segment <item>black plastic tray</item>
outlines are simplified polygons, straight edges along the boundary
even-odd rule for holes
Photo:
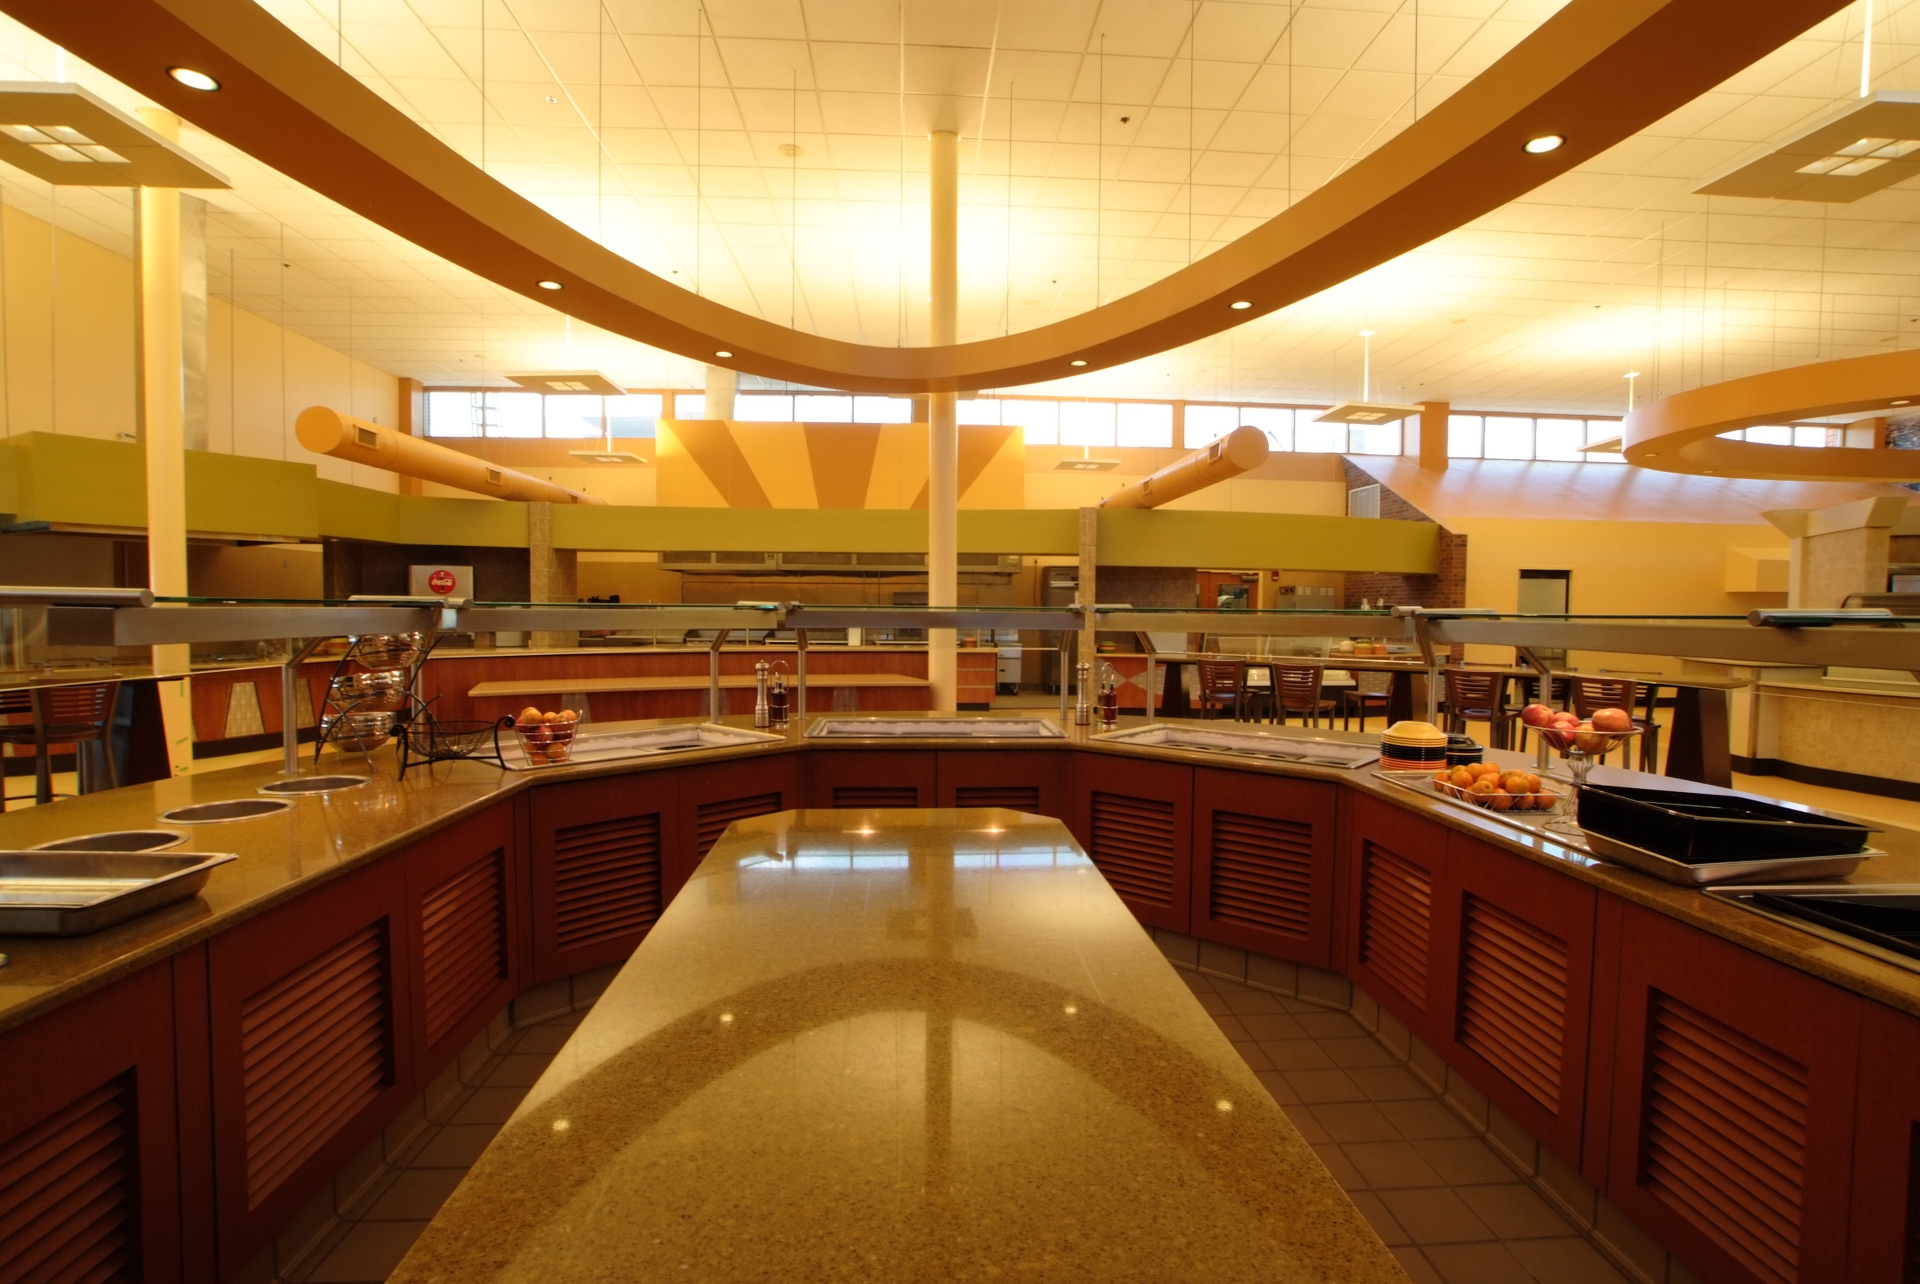
[[[1577,818],[1581,828],[1687,864],[1841,855],[1862,851],[1872,831],[1866,826],[1822,814],[1803,811],[1747,795],[1704,793],[1589,784],[1580,791]]]

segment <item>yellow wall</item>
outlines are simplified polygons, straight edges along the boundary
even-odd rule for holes
[[[1570,570],[1570,611],[1589,614],[1742,615],[1758,606],[1784,604],[1784,594],[1730,593],[1725,589],[1728,548],[1786,547],[1785,537],[1764,525],[1643,522],[1608,522],[1455,518],[1448,527],[1468,536],[1466,606],[1516,610],[1520,569]],[[1657,657],[1575,657],[1576,663],[1598,667],[1659,669],[1678,673],[1677,661],[1659,662]],[[1510,660],[1508,648],[1469,648],[1471,659]]]

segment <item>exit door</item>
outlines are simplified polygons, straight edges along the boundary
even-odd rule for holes
[[[1522,569],[1519,573],[1517,611],[1523,615],[1565,615],[1569,612],[1570,594],[1570,572],[1565,570]],[[1567,658],[1565,650],[1535,648],[1535,653],[1541,661],[1554,668],[1564,667]]]

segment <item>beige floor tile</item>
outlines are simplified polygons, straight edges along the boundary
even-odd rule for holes
[[[526,1088],[534,1084],[552,1062],[552,1056],[511,1054],[500,1058],[498,1063],[486,1076],[483,1086],[491,1088]]]
[[[1447,1139],[1465,1139],[1474,1136],[1469,1126],[1409,1073],[1408,1078],[1421,1090],[1417,1097],[1379,1101],[1379,1108],[1409,1140]],[[1352,1076],[1365,1087],[1368,1081],[1363,1077],[1371,1072],[1359,1071]]]
[[[1350,1076],[1375,1102],[1407,1102],[1431,1100],[1431,1091],[1403,1066],[1396,1063],[1389,1065],[1354,1067],[1347,1069]]]
[[[577,1027],[572,1024],[562,1025],[550,1023],[545,1023],[524,1029],[505,1050],[513,1054],[522,1054],[551,1056],[559,1052],[561,1048],[572,1035]]]
[[[1342,1039],[1369,1038],[1366,1031],[1345,1012],[1320,1011],[1296,1014],[1296,1018],[1309,1037],[1321,1041]]]
[[[415,1221],[432,1219],[467,1171],[461,1168],[420,1168],[404,1170],[397,1177],[360,1217],[361,1221]]]
[[[1287,1082],[1282,1072],[1269,1070],[1254,1072],[1276,1103],[1284,1107],[1300,1104],[1300,1097]]]
[[[1372,1103],[1333,1103],[1305,1108],[1307,1112],[1328,1135],[1329,1139],[1340,1143],[1401,1141],[1403,1136],[1390,1118]]]
[[[1307,1032],[1292,1015],[1283,1013],[1268,1014],[1245,1014],[1237,1018],[1252,1039],[1263,1042],[1308,1040]]]
[[[1382,1190],[1381,1197],[1398,1222],[1418,1244],[1424,1247],[1493,1240],[1494,1236],[1453,1189],[1442,1186]]]
[[[1358,1171],[1345,1156],[1340,1147],[1332,1143],[1325,1143],[1311,1147],[1337,1183],[1349,1192],[1365,1190],[1365,1182]]]
[[[1329,1134],[1327,1130],[1313,1114],[1313,1108],[1304,1106],[1296,1106],[1285,1110],[1289,1120],[1305,1140],[1310,1144],[1322,1144],[1339,1140]]]
[[[1414,1143],[1424,1159],[1434,1167],[1449,1184],[1457,1185],[1496,1184],[1511,1182],[1516,1179],[1514,1170],[1501,1160],[1485,1142],[1476,1137],[1421,1140]]]
[[[1377,1141],[1342,1144],[1344,1153],[1366,1179],[1370,1189],[1390,1189],[1418,1187],[1440,1187],[1446,1184],[1439,1172],[1423,1158],[1414,1143],[1402,1141]]]
[[[450,1124],[439,1129],[410,1163],[409,1168],[467,1168],[472,1166],[499,1130],[498,1125],[468,1125]]]
[[[1412,1243],[1411,1239],[1394,1218],[1377,1195],[1367,1191],[1353,1192],[1352,1200],[1380,1236],[1390,1247],[1408,1245]]]
[[[446,1121],[457,1124],[504,1124],[524,1098],[527,1089],[519,1087],[483,1087],[472,1091],[465,1102]]]
[[[1189,969],[1176,969],[1176,973],[1187,987],[1196,994],[1209,994],[1214,992],[1210,979],[1201,974]]]
[[[1281,1012],[1277,997],[1265,992],[1242,987],[1221,991],[1220,996],[1226,1004],[1228,1011],[1236,1015],[1275,1015]]]
[[[1234,1042],[1233,1046],[1250,1068],[1256,1071],[1268,1070],[1280,1068],[1275,1066],[1265,1054],[1259,1045],[1249,1042]]]
[[[1517,1182],[1500,1185],[1460,1187],[1459,1193],[1480,1218],[1502,1239],[1563,1238],[1575,1233],[1574,1228],[1528,1185]]]
[[[1308,1039],[1290,1039],[1286,1040],[1263,1040],[1258,1045],[1273,1068],[1289,1071],[1300,1070],[1333,1070],[1338,1068],[1319,1042]]]
[[[1301,1101],[1312,1104],[1365,1101],[1366,1096],[1345,1072],[1336,1069],[1326,1070],[1282,1071],[1291,1087]]]
[[[1401,1246],[1391,1249],[1395,1256],[1415,1284],[1446,1284],[1419,1248],[1411,1246]]]
[[[1195,997],[1204,1011],[1216,1017],[1231,1014],[1224,997],[1211,991],[1195,991]]]
[[[1254,1037],[1238,1017],[1227,1015],[1216,1015],[1213,1020],[1229,1040],[1237,1043],[1254,1041]]]
[[[1626,1284],[1626,1278],[1587,1241],[1576,1236],[1560,1239],[1517,1241],[1509,1245],[1513,1254],[1534,1273],[1543,1284]]]
[[[1560,1284],[1560,1281],[1541,1281],[1501,1242],[1449,1245],[1424,1244],[1423,1250],[1446,1284]]]
[[[1920,829],[1920,802],[1865,794],[1791,781],[1783,777],[1735,774],[1732,781],[1734,789],[1849,815],[1863,819],[1909,829]]]
[[[1398,1062],[1386,1048],[1370,1036],[1363,1035],[1349,1038],[1322,1038],[1317,1040],[1319,1047],[1341,1068],[1384,1068],[1396,1066]]]
[[[307,1277],[311,1284],[375,1284],[386,1279],[424,1228],[426,1221],[364,1222],[354,1226]]]

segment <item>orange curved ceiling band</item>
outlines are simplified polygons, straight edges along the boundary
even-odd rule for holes
[[[940,347],[878,347],[802,333],[697,296],[606,249],[474,166],[249,0],[0,0],[6,12],[129,86],[290,177],[452,263],[606,330],[704,363],[730,352],[722,364],[764,376],[858,392],[962,391],[1016,386],[1124,363],[1203,338],[1322,291],[1483,215],[1639,131],[1845,6],[1840,0],[1572,0],[1499,61],[1420,120],[1277,217],[1206,258],[1102,307],[1018,334]],[[221,81],[216,94],[190,91],[166,76],[169,65],[200,69]],[[1560,134],[1566,145],[1543,156],[1522,152],[1528,138]],[[543,278],[563,284],[559,293],[537,290]]]
[[[1623,427],[1623,452],[1630,463],[1659,471],[1777,480],[1881,482],[1920,481],[1920,451],[1839,447],[1814,449],[1719,439],[1718,434],[1744,428],[1833,415],[1879,411],[1900,414],[1920,405],[1920,350],[1907,350],[1808,364],[1699,387],[1647,403],[1626,417]]]

